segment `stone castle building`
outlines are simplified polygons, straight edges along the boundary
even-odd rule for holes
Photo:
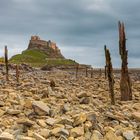
[[[41,45],[44,46],[42,45],[46,45],[55,50],[59,50],[57,46],[56,47],[56,43],[53,42],[49,40],[50,41],[47,41],[41,40],[39,36],[31,36],[31,38],[30,42],[40,45],[38,47]]]
[[[30,43],[29,41],[28,49],[38,49],[45,52],[47,54],[51,57],[57,58],[61,57],[59,58],[64,58],[60,51],[60,50],[57,46],[55,42],[52,42],[50,39],[49,41],[41,40],[39,36],[31,36]]]

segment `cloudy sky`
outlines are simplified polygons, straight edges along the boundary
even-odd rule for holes
[[[118,26],[117,24],[119,20],[123,21],[126,27],[127,41],[127,48],[129,52],[129,67],[140,67],[140,14],[140,0],[135,0],[131,1],[125,0],[0,0],[0,48],[1,46],[0,56],[4,55],[3,54],[3,49],[4,45],[8,45],[9,51],[9,56],[19,53],[27,48],[29,41],[31,35],[39,35],[42,39],[47,40],[51,40],[55,41],[65,57],[68,58],[74,59],[79,62],[88,64],[93,65],[93,67],[104,67],[104,45],[105,43],[110,50],[114,67],[120,67],[120,57],[118,53]]]

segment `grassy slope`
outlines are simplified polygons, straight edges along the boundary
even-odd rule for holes
[[[11,61],[9,62],[18,64],[22,63],[26,63],[32,66],[39,67],[43,66],[47,64],[48,65],[64,65],[75,64],[76,62],[72,60],[66,59],[52,59],[48,58],[46,54],[37,50],[25,50],[27,51],[23,51],[22,54],[18,54],[14,56],[9,60]]]

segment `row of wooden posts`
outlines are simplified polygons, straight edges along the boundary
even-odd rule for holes
[[[79,64],[77,64],[76,68],[76,72],[75,77],[78,78],[78,74],[80,67],[79,69]],[[86,65],[85,70],[85,76],[88,77],[88,67]],[[91,74],[90,72],[91,75],[91,78],[93,78],[93,68],[91,68],[90,70]],[[83,67],[82,69],[84,69]]]

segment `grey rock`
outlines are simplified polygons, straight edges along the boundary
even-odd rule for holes
[[[0,140],[14,140],[14,136],[11,134],[7,132],[3,132],[0,136]]]
[[[40,101],[33,101],[32,104],[34,110],[36,114],[41,115],[49,115],[50,113],[50,109],[44,102]]]
[[[89,104],[90,102],[90,97],[83,97],[80,99],[80,103],[83,104]]]
[[[130,130],[123,132],[123,137],[127,140],[133,140],[135,137],[134,132]]]

